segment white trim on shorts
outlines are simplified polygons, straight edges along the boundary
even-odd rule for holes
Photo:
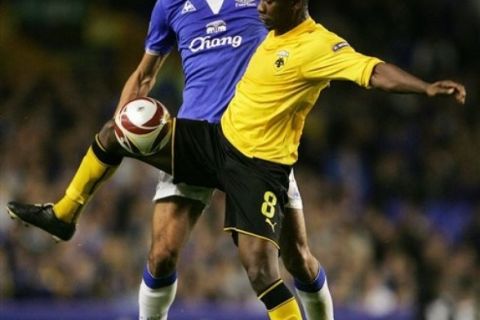
[[[154,202],[163,199],[173,196],[179,196],[190,199],[199,201],[206,205],[210,203],[214,189],[210,188],[189,185],[184,183],[174,184],[172,176],[162,171],[159,171],[159,179],[156,187],[156,191],[153,200]],[[287,208],[303,210],[303,202],[294,175],[293,168],[289,176],[288,203],[284,206]]]
[[[292,169],[289,176],[289,180],[288,199],[288,203],[284,206],[287,208],[302,210],[303,210],[303,203],[302,198],[300,194],[298,186],[295,179],[293,169]]]
[[[159,179],[156,187],[156,191],[153,200],[154,202],[163,199],[173,196],[179,196],[190,199],[200,201],[205,205],[209,205],[214,189],[205,187],[195,186],[188,185],[184,183],[174,184],[172,176],[162,171],[159,171]]]

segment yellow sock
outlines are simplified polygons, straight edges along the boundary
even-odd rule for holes
[[[301,320],[302,318],[301,312],[298,304],[295,298],[289,290],[285,285],[281,279],[279,279],[262,292],[258,297],[265,305],[268,311],[269,319],[274,320]]]
[[[97,152],[106,152],[98,145],[100,144],[96,141],[88,150],[72,180],[66,191],[65,196],[55,204],[53,208],[56,216],[61,220],[67,222],[75,222],[84,206],[100,184],[102,182],[108,179],[115,171],[119,164],[113,165],[107,164],[99,159],[95,153],[94,148]]]
[[[301,312],[298,304],[295,298],[293,296],[291,299],[278,306],[273,309],[268,311],[269,319],[274,320],[301,320],[302,318]]]

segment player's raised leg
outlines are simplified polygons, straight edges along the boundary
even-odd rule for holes
[[[99,135],[97,135],[94,141],[87,151],[80,164],[70,184],[66,190],[64,197],[54,204],[44,204],[38,205],[24,204],[14,201],[8,202],[7,209],[10,215],[23,221],[45,230],[58,240],[68,241],[74,234],[76,221],[82,209],[92,195],[102,182],[108,179],[115,171],[122,159],[122,156],[114,152],[107,152],[100,141]],[[107,124],[102,131],[109,130]]]
[[[8,213],[13,217],[40,228],[48,232],[56,239],[67,241],[74,235],[76,222],[82,210],[101,183],[109,179],[121,162],[124,156],[135,158],[143,161],[165,171],[171,171],[170,140],[165,147],[153,155],[148,157],[140,154],[133,154],[122,147],[118,141],[114,131],[114,121],[110,120],[103,127],[86,153],[68,187],[63,198],[54,204],[47,203],[39,205],[25,204],[14,201],[8,203],[7,208]],[[170,132],[161,132],[166,136],[170,139]],[[151,139],[156,140],[156,136],[152,136]]]

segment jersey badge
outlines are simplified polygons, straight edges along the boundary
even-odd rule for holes
[[[285,50],[280,50],[282,51],[277,52],[277,58],[274,63],[275,68],[278,72],[279,71],[284,67],[287,62],[289,56],[289,52]]]
[[[235,0],[236,4],[235,3],[235,7],[253,7],[257,6],[256,1],[254,0]]]
[[[206,25],[206,33],[209,34],[213,34],[227,31],[227,25],[225,21],[221,20],[218,20],[211,22]]]
[[[343,42],[340,42],[336,44],[332,47],[332,50],[335,52],[345,47],[349,46],[349,43],[345,41],[341,41]]]
[[[181,12],[181,14],[184,14],[196,11],[197,10],[194,5],[193,5],[191,1],[187,0],[185,3]]]

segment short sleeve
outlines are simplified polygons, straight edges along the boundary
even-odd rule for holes
[[[145,42],[145,51],[150,54],[154,55],[165,54],[170,52],[175,43],[175,36],[173,31],[169,23],[168,14],[163,4],[163,0],[157,0],[153,10],[151,16],[148,33]]]
[[[372,73],[375,65],[384,61],[377,58],[364,55],[355,51],[346,41],[339,37],[335,36],[327,39],[326,43],[323,43],[320,50],[315,50],[315,56],[306,63],[302,68],[302,73],[307,80],[347,80],[352,81],[363,87],[369,87],[370,79]]]

